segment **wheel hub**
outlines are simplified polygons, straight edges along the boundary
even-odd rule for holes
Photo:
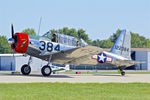
[[[24,72],[28,73],[29,71],[29,67],[28,66],[24,68]]]
[[[49,68],[45,68],[45,73],[48,74],[50,73],[50,69]]]

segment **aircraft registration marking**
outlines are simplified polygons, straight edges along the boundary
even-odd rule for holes
[[[53,43],[49,42],[46,43],[45,41],[40,41],[40,45],[41,44],[39,48],[39,49],[43,51],[46,50],[49,52],[52,52],[53,50],[58,51],[60,51],[60,45],[59,44],[55,45]]]

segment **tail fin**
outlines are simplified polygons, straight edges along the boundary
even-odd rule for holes
[[[131,36],[130,32],[128,32],[125,30],[121,30],[121,31],[118,37],[113,46],[111,50],[112,53],[119,55],[128,59],[131,60]]]

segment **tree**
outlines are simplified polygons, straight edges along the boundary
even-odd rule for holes
[[[150,40],[145,38],[144,36],[141,36],[137,33],[135,33],[131,32],[131,38],[132,36],[131,42],[131,46],[134,48],[149,48],[150,46]]]
[[[57,33],[57,30],[53,29],[49,31],[53,34]]]
[[[68,35],[81,39],[81,38],[88,43],[92,42],[89,40],[88,34],[86,34],[85,30],[81,29],[77,30],[75,28],[71,28],[69,29],[68,27],[64,27],[64,28],[56,30],[54,29],[50,30],[52,34],[53,33],[58,33],[56,32],[63,34]]]
[[[71,34],[67,34],[73,36],[74,37],[78,37],[78,35],[76,29],[72,28],[69,30],[69,33]]]
[[[135,33],[131,32],[131,47],[134,48],[149,48],[150,46],[150,40],[145,38],[144,36],[141,36],[137,33]],[[92,45],[101,47],[102,48],[111,48],[112,47],[114,42],[115,42],[119,35],[119,33],[122,31],[119,29],[115,32],[117,33],[113,33],[113,35],[111,35],[108,39],[102,40],[94,40],[92,43]]]
[[[29,34],[27,35],[35,36],[36,34],[35,30],[32,28],[26,28],[28,29],[24,29],[23,32]]]
[[[92,45],[95,46],[96,46],[100,47],[101,43],[102,42],[98,39],[93,41],[92,40]]]
[[[6,37],[4,36],[0,36],[0,42],[1,40],[0,45],[0,53],[3,53],[1,54],[6,53],[11,53],[11,48]]]
[[[119,28],[116,32],[117,33],[113,33],[113,35],[111,35],[109,39],[113,42],[115,42],[119,35],[121,31]]]
[[[88,41],[89,41],[88,33],[87,35],[83,29],[79,29],[77,35],[78,33],[78,38],[81,39],[81,38],[87,42]]]
[[[113,46],[113,42],[109,39],[108,40],[104,40],[100,41],[100,47],[103,48],[111,48]]]
[[[95,46],[97,46],[103,48],[111,48],[113,45],[113,41],[112,43],[111,39],[101,40],[97,39],[97,40],[92,41],[92,45]]]

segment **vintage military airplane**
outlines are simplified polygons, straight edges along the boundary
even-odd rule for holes
[[[98,47],[87,45],[88,44],[81,39],[78,39],[74,37],[57,33],[58,34],[53,34],[49,32],[40,37],[35,38],[29,37],[28,34],[21,32],[17,32],[14,34],[13,24],[11,27],[11,32],[12,36],[13,37],[8,40],[11,45],[12,50],[18,53],[21,53],[25,54],[30,55],[30,57],[28,61],[28,64],[22,65],[21,70],[22,74],[27,75],[29,75],[31,71],[30,64],[32,55],[34,57],[35,57],[48,61],[47,65],[46,65],[41,68],[41,72],[43,76],[48,76],[51,74],[52,70],[50,63],[65,64],[84,65],[95,65],[104,64],[108,63],[117,66],[120,71],[121,71],[121,75],[125,75],[124,69],[129,66],[133,65],[138,64],[138,62],[132,61],[130,56],[131,48],[131,37],[130,32],[125,31],[127,30],[122,30],[118,38],[114,44],[110,52],[107,52],[102,49]]]

